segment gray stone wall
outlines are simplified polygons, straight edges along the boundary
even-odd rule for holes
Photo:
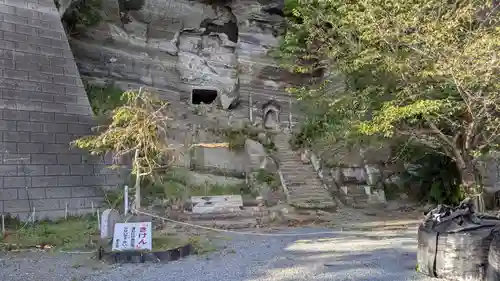
[[[38,218],[63,216],[66,205],[71,213],[89,211],[93,203],[96,207],[101,201],[102,186],[111,187],[120,183],[118,176],[105,168],[103,159],[91,157],[85,152],[70,148],[69,142],[79,136],[89,133],[92,125],[92,112],[70,48],[57,11],[52,0],[0,0],[0,200],[0,213],[10,213],[24,218],[34,210]]]

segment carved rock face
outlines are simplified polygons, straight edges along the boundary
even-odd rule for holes
[[[277,34],[283,20],[279,15],[272,15],[262,12],[264,6],[256,0],[214,1],[209,4],[200,1],[180,0],[103,0],[104,5],[109,10],[119,10],[119,19],[113,18],[83,32],[79,38],[74,38],[70,41],[82,75],[86,76],[102,78],[148,86],[180,93],[181,100],[189,101],[193,89],[217,90],[218,96],[217,101],[226,109],[237,103],[239,98],[240,81],[250,82],[257,79],[260,72],[266,65],[275,64],[267,54],[270,48],[278,43]],[[178,97],[166,97],[171,100]]]
[[[269,129],[275,129],[279,128],[280,121],[279,118],[279,114],[281,110],[279,104],[275,101],[273,99],[262,105],[263,120],[263,124],[264,128]]]

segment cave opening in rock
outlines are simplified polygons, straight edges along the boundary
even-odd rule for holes
[[[214,23],[214,19],[205,19],[201,22],[200,27],[205,29],[204,35],[212,33],[222,33],[226,34],[229,40],[237,44],[239,35],[238,26],[237,20],[235,15],[233,12],[231,7],[226,5],[221,7],[229,16],[229,21],[222,25]],[[221,5],[217,1],[211,4],[214,5]]]
[[[216,90],[208,89],[193,89],[191,98],[192,104],[211,104],[216,100],[217,96],[217,92]]]

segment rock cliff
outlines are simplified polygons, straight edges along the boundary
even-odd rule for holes
[[[83,78],[111,80],[124,87],[148,86],[156,88],[171,102],[182,101],[210,103],[216,100],[225,110],[240,103],[241,88],[248,88],[256,94],[267,92],[262,98],[256,97],[250,102],[256,108],[272,99],[282,99],[283,107],[287,107],[287,96],[282,92],[287,80],[294,81],[290,74],[284,73],[268,55],[269,50],[278,43],[278,37],[283,30],[284,21],[279,12],[282,3],[267,3],[255,0],[236,0],[232,1],[214,0],[206,1],[174,0],[101,0],[99,8],[105,15],[99,23],[90,27],[72,26],[71,18],[72,8],[68,8],[62,17],[71,36],[70,43]],[[249,105],[248,98],[244,97],[244,104]]]

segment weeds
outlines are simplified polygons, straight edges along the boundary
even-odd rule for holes
[[[260,143],[259,137],[259,133],[263,133],[270,134],[265,130],[252,126],[246,123],[243,127],[237,128],[222,128],[218,129],[215,133],[220,135],[224,137],[229,144],[229,148],[233,150],[240,150],[244,149],[246,140],[249,139],[256,141]],[[275,144],[271,141],[268,142],[263,144],[263,145],[267,152],[272,152],[276,151]]]
[[[195,184],[190,182],[188,174],[184,171],[180,169],[174,169],[158,179],[156,182],[151,184],[144,188],[145,197],[153,199],[157,198],[160,199],[171,199],[186,198],[190,196],[210,196],[229,194],[242,194],[249,193],[249,189],[246,184],[230,184],[226,185],[222,184],[211,184],[207,182],[204,184]]]
[[[87,82],[85,85],[85,89],[93,111],[96,116],[107,115],[111,111],[119,106],[123,104],[121,97],[124,91],[116,86],[112,85],[101,86],[93,85]]]
[[[280,181],[277,174],[276,173],[272,173],[265,169],[258,169],[256,173],[255,174],[255,180],[260,183],[264,183],[268,185],[271,189],[275,191],[279,189],[281,185]]]
[[[208,253],[216,251],[217,249],[216,245],[209,239],[199,236],[193,236],[188,239],[188,240],[191,245],[193,248],[193,252],[198,255],[202,255]]]
[[[3,237],[0,237],[0,244],[5,249],[27,248],[48,245],[64,250],[71,249],[82,249],[92,247],[92,237],[98,230],[96,218],[90,215],[84,216],[73,216],[53,222],[46,220],[39,221],[31,224],[22,224],[20,221],[12,220],[6,226],[6,232]]]

